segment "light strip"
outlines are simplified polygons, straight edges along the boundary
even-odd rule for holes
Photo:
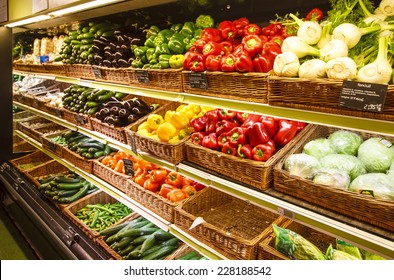
[[[29,18],[22,20],[11,23],[4,25],[7,27],[13,27],[20,26],[36,22],[41,21],[47,20],[51,18],[49,15],[40,15],[38,16],[34,16],[36,17]]]
[[[120,0],[95,0],[97,1],[93,1],[78,5],[63,9],[49,13],[50,16],[55,17],[73,13],[80,11],[85,10],[104,5],[110,3],[114,2],[118,2]]]

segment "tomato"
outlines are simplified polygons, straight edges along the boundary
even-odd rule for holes
[[[167,198],[174,202],[180,201],[186,198],[186,194],[181,189],[175,188],[175,189],[170,191],[167,195]]]
[[[153,182],[160,182],[165,180],[168,172],[164,169],[157,169],[150,172],[150,177]]]
[[[144,182],[143,187],[148,190],[153,192],[157,192],[159,190],[160,184],[158,182],[154,182],[149,178]]]
[[[168,193],[173,190],[178,188],[168,184],[162,184],[159,192],[160,195],[165,198],[168,198]]]
[[[184,191],[187,195],[188,197],[193,195],[197,193],[197,191],[193,186],[189,185],[185,185],[182,187],[182,191]]]
[[[172,185],[179,188],[180,187],[182,186],[183,176],[179,173],[175,171],[172,171],[168,173],[165,180],[165,183]]]

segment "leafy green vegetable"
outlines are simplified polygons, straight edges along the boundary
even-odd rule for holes
[[[337,130],[329,135],[328,138],[333,146],[337,154],[347,154],[355,156],[357,155],[357,151],[359,147],[363,140],[361,136],[358,134],[354,132],[346,130]]]
[[[376,137],[372,137],[365,141],[361,144],[358,150],[358,158],[362,161],[366,168],[368,172],[373,173],[371,172],[376,172],[385,173],[390,167],[391,163],[394,158],[394,145],[388,140]]]
[[[358,247],[344,241],[339,239],[336,239],[336,249],[347,253],[357,258],[358,259],[362,259],[362,256],[360,251]]]
[[[359,0],[330,0],[331,9],[327,13],[327,20],[333,22],[332,27],[334,28],[340,24],[346,22],[355,23],[353,24],[358,24],[363,21],[365,17],[365,13],[359,4],[358,6]],[[374,10],[374,5],[372,1],[368,0],[363,0],[364,4],[367,6],[369,10]]]
[[[335,152],[335,147],[336,146],[332,145],[331,141],[325,138],[319,138],[310,141],[305,144],[303,148],[303,153],[316,157],[318,159],[320,159],[329,154],[334,154]]]
[[[304,178],[312,179],[317,171],[320,169],[320,164],[317,158],[314,157],[303,153],[299,153],[297,154],[293,154],[289,156],[286,160],[284,166],[285,171],[289,171],[290,175],[293,175],[298,176]]]
[[[332,187],[344,189],[347,189],[350,183],[350,177],[349,175],[346,171],[334,169],[321,168],[323,169],[318,170],[313,180],[316,183],[326,185]]]
[[[346,252],[339,250],[333,248],[332,244],[331,243],[327,250],[326,254],[326,258],[329,260],[360,260],[360,259]]]
[[[349,190],[355,192],[362,194],[368,195],[375,198],[381,199],[392,200],[394,201],[394,181],[390,179],[388,175],[381,173],[369,173],[361,175],[352,181],[349,187]]]
[[[323,168],[326,168],[346,171],[349,175],[352,182],[355,178],[367,172],[365,167],[363,163],[356,157],[351,155],[345,154],[331,154],[326,156],[320,160],[320,163]]]

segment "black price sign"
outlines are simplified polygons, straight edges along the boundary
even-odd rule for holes
[[[136,70],[136,74],[138,82],[143,83],[148,83],[150,81],[149,76],[149,75],[148,71],[144,70]]]
[[[96,66],[92,66],[92,70],[96,79],[102,79],[101,71],[100,68],[99,68]]]
[[[366,83],[351,81],[344,81],[343,83],[342,90],[339,101],[339,105],[345,107],[365,111],[381,113],[383,109],[384,104],[387,93],[388,85],[371,83]]]
[[[208,90],[208,84],[206,74],[205,72],[190,72],[188,76],[190,85],[191,88],[202,89]]]
[[[57,144],[55,143],[50,141],[48,144],[50,150],[54,152],[56,152],[58,148]]]
[[[127,175],[134,176],[134,171],[133,162],[129,159],[123,159],[125,171],[126,176]]]
[[[79,114],[75,114],[74,117],[74,118],[77,123],[77,124],[81,124],[82,125],[86,124],[86,120],[84,116]]]
[[[133,153],[137,154],[138,152],[137,153],[137,148],[135,143],[134,136],[130,136],[129,140],[130,144],[130,148]]]
[[[56,108],[55,111],[55,115],[60,118],[64,117],[63,116],[62,111],[61,110]]]

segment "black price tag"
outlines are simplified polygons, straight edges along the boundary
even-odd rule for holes
[[[136,70],[136,75],[138,82],[143,83],[148,83],[150,81],[149,76],[149,75],[148,71],[144,70]]]
[[[33,103],[33,107],[38,108],[39,104],[39,100],[38,102],[37,98],[34,98]]]
[[[134,176],[134,171],[133,162],[129,159],[123,159],[125,171],[126,176],[127,175]]]
[[[84,116],[79,114],[75,114],[74,117],[74,118],[77,123],[77,124],[81,124],[82,125],[86,124],[86,120]]]
[[[101,70],[101,69],[96,66],[92,66],[92,70],[96,79],[102,79]]]
[[[59,109],[55,109],[55,115],[60,118],[64,117],[63,116],[62,111]]]
[[[57,144],[53,142],[50,141],[48,144],[50,150],[54,152],[58,151],[57,150]]]
[[[132,136],[129,137],[130,147],[131,151],[135,154],[139,153],[137,151],[137,150],[134,139],[134,137]]]
[[[207,90],[208,88],[208,84],[206,74],[205,72],[190,72],[188,76],[189,81],[191,89],[192,88],[203,89]]]
[[[365,111],[381,113],[383,109],[384,104],[387,93],[388,85],[371,83],[366,83],[351,81],[344,81],[339,101],[339,105],[345,107]]]

